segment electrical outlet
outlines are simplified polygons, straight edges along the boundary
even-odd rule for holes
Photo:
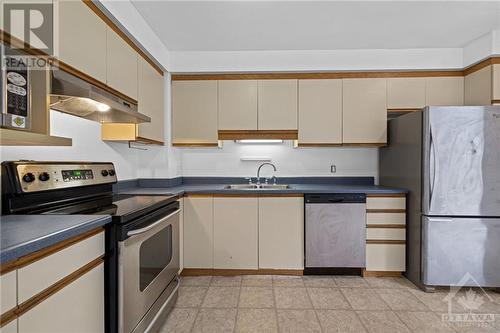
[[[331,165],[330,168],[331,173],[336,173],[337,169],[336,171],[336,165]]]

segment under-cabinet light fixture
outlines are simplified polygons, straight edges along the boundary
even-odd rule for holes
[[[243,139],[239,140],[235,140],[236,143],[249,144],[279,144],[283,143],[284,140],[278,139]]]

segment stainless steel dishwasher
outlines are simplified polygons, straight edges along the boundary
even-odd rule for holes
[[[305,194],[305,274],[361,274],[362,270],[366,265],[366,194]]]

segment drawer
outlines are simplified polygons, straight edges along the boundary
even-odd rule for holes
[[[18,319],[19,332],[40,333],[67,333],[71,332],[88,333],[104,333],[105,320],[104,309],[104,263],[98,264],[98,266],[81,276],[23,314]]]
[[[0,315],[16,307],[17,303],[17,285],[16,270],[9,272],[0,276]]]
[[[90,262],[103,255],[105,251],[104,232],[101,232],[55,253],[26,266],[18,269],[18,302],[21,303],[52,285]]]
[[[366,244],[366,271],[392,271],[401,272],[405,271],[405,252],[406,244]]]
[[[367,225],[405,225],[406,223],[406,213],[367,213]]]
[[[398,228],[367,228],[367,240],[405,240],[406,238],[406,229]]]
[[[367,197],[367,209],[402,209],[406,209],[406,198],[404,197]]]

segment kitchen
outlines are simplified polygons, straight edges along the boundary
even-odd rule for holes
[[[500,78],[500,4],[496,2],[268,2],[76,1],[50,0],[35,4],[15,2],[3,3],[2,52],[2,69],[2,126],[0,130],[2,171],[1,262],[0,277],[1,303],[0,332],[411,332],[500,331],[500,263],[498,259],[500,234],[500,150]],[[38,11],[49,27],[28,34],[23,20],[13,18],[20,11]],[[34,58],[47,60],[27,67],[21,62],[5,61]],[[419,17],[428,17],[425,30]]]

